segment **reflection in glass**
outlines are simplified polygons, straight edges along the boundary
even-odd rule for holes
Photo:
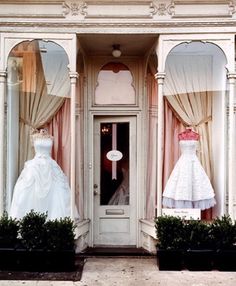
[[[129,205],[129,123],[121,123],[102,123],[100,128],[101,142],[101,172],[100,176],[101,180],[101,188],[100,205]],[[107,153],[112,150],[116,145],[116,150],[120,151],[123,156],[120,160],[116,161],[112,161],[107,158]]]

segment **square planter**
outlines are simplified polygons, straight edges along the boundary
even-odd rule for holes
[[[0,270],[13,270],[17,269],[17,257],[16,253],[15,248],[9,248],[5,247],[7,248],[0,248]]]
[[[38,271],[36,272],[45,271],[43,272],[73,271],[75,268],[75,250],[49,251],[40,249],[36,249],[31,251],[24,249],[17,249],[17,266],[18,270],[25,271]]]
[[[171,250],[161,249],[157,249],[157,265],[159,266],[159,270],[182,270],[183,268],[183,251],[181,250]]]
[[[209,249],[203,249],[191,250],[192,249],[188,250],[185,253],[184,263],[186,268],[191,271],[209,271],[213,269],[213,263],[214,251]]]
[[[215,257],[215,269],[222,271],[236,271],[236,249],[221,249],[217,251]]]

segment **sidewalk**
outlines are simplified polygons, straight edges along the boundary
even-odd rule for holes
[[[236,272],[221,272],[217,271],[205,272],[175,271],[159,271],[156,265],[156,258],[88,258],[85,264],[81,281],[76,282],[66,281],[8,281],[0,281],[1,286],[67,286],[137,286],[219,286],[236,286]]]

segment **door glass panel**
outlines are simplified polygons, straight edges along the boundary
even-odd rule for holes
[[[100,205],[129,205],[129,123],[125,122],[121,123],[101,123],[100,127],[101,149],[100,147],[101,153],[101,167],[100,180],[101,184],[100,191]]]

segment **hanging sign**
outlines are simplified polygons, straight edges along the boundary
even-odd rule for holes
[[[122,159],[123,155],[120,151],[116,150],[113,150],[109,151],[106,155],[107,159],[111,161],[118,161]]]

